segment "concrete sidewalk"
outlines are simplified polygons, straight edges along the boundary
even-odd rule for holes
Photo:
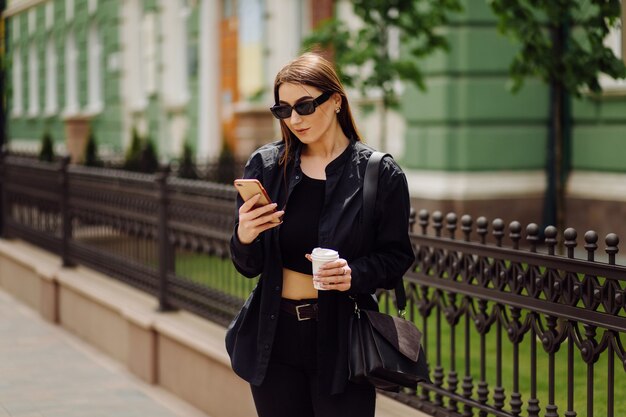
[[[13,297],[0,290],[0,417],[145,417],[209,417],[160,388],[146,384],[131,374],[121,365],[62,329],[45,321],[32,310],[16,301]]]

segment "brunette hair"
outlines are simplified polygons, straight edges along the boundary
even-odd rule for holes
[[[275,103],[279,103],[279,88],[284,83],[292,83],[315,87],[323,92],[338,93],[342,98],[341,109],[337,116],[341,128],[346,137],[359,141],[360,137],[356,127],[345,91],[332,64],[323,57],[315,53],[307,52],[292,61],[282,68],[276,76],[274,84],[274,95]],[[295,142],[300,140],[291,132],[283,120],[280,120],[282,138],[285,144],[285,151],[279,163],[286,166],[293,156]]]

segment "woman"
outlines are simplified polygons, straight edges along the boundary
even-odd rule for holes
[[[237,271],[248,277],[261,276],[257,286],[227,331],[226,343],[234,371],[250,383],[257,411],[260,417],[305,416],[329,417],[374,416],[375,392],[372,386],[355,384],[348,380],[348,323],[355,306],[350,297],[356,297],[361,308],[378,309],[373,293],[379,288],[392,289],[415,260],[408,235],[409,197],[405,176],[393,160],[387,156],[380,165],[378,192],[375,207],[375,225],[362,225],[362,188],[366,163],[373,150],[362,143],[354,123],[345,92],[331,64],[316,54],[306,53],[285,66],[276,76],[272,112],[280,121],[282,140],[262,147],[253,153],[245,167],[244,178],[257,178],[263,184],[274,203],[254,209],[258,195],[244,203],[239,197],[237,221],[231,241],[231,256]],[[337,249],[340,258],[323,266],[315,279],[323,291],[314,290],[310,254],[314,247]]]

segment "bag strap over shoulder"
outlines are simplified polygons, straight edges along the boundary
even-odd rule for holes
[[[371,155],[367,163],[364,177],[363,192],[363,217],[365,225],[373,225],[375,205],[378,186],[378,182],[380,166],[382,159],[386,156],[392,156],[386,153],[374,151]],[[395,288],[396,302],[396,306],[400,315],[404,318],[404,313],[406,306],[406,295],[402,277]]]

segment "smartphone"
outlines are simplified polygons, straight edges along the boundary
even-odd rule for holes
[[[243,200],[246,201],[258,194],[261,195],[259,199],[253,208],[261,207],[272,203],[272,202],[263,186],[258,180],[254,179],[237,179],[233,182]],[[280,223],[281,219],[277,219],[272,222]]]

